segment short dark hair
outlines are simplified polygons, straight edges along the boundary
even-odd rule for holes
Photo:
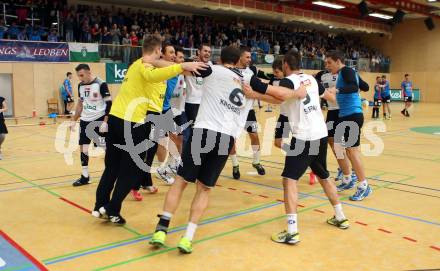
[[[222,63],[225,64],[232,64],[234,65],[239,61],[240,57],[240,50],[234,46],[229,46],[222,49],[220,58]]]
[[[251,52],[250,48],[246,46],[242,46],[241,48],[240,46],[240,55],[242,55],[246,52]]]
[[[377,75],[376,80],[381,78],[382,77],[378,76]]]
[[[335,61],[340,60],[343,64],[345,60],[345,58],[344,54],[340,51],[335,50],[331,50],[327,52],[326,55],[327,58],[330,58]]]
[[[161,36],[157,35],[151,35],[149,36],[148,36],[144,39],[142,48],[144,53],[153,53],[156,48],[161,46],[162,42]]]
[[[282,68],[283,62],[282,58],[276,58],[272,64],[272,68],[273,70],[277,69],[282,71],[283,70]]]
[[[66,77],[68,77],[73,74],[71,72],[67,72],[66,75]]]
[[[385,79],[386,79],[386,75],[382,75],[382,78]]]
[[[204,46],[211,48],[211,46],[207,43],[201,43],[199,47],[198,48],[199,52],[200,51],[202,50]]]
[[[283,62],[286,63],[291,70],[298,70],[300,69],[300,65],[301,57],[299,53],[299,52],[293,50],[289,50],[284,56]]]
[[[175,49],[176,56],[178,52],[182,52],[180,53],[184,54],[184,51],[182,47],[176,46]]]
[[[405,77],[408,77],[409,75],[410,74],[405,74]]]
[[[162,54],[165,54],[166,52],[166,48],[169,47],[173,47],[174,49],[174,46],[172,44],[168,43],[167,43],[163,45],[162,48]]]
[[[79,64],[75,69],[76,72],[80,72],[78,71],[82,70],[90,71],[90,68],[88,64],[81,63],[83,64]]]

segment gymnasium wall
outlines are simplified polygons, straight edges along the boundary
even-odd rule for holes
[[[396,25],[392,33],[392,37],[381,37],[378,35],[367,35],[365,41],[374,47],[378,48],[391,57],[391,86],[394,88],[400,88],[400,84],[405,73],[409,73],[416,88],[421,88],[421,98],[423,102],[440,102],[440,20],[435,18],[434,22],[437,27],[432,31],[428,31],[424,24],[423,19],[406,19],[402,24]]]
[[[63,64],[47,63],[0,63],[0,73],[12,74],[12,90],[14,113],[14,117],[25,116],[31,116],[34,109],[36,110],[38,115],[47,115],[47,99],[52,98],[58,98],[60,111],[62,112],[63,105],[60,95],[59,88],[65,78],[65,74],[69,71],[73,73],[72,87],[75,97],[77,97],[77,86],[79,82],[75,74],[74,68],[79,63],[67,63]],[[105,70],[105,63],[89,63],[93,74],[105,80],[106,79]],[[376,74],[372,73],[361,73],[361,77],[371,86],[374,85]],[[109,87],[113,97],[117,95],[120,85],[118,84],[110,84]],[[362,93],[362,97],[372,100],[372,91],[366,93]],[[311,74],[315,74],[319,71],[307,70],[306,73]],[[271,68],[263,68],[266,72],[271,72]]]
[[[34,109],[36,110],[38,115],[47,115],[47,99],[52,98],[58,98],[60,111],[63,107],[60,95],[59,88],[63,82],[68,71],[73,73],[72,85],[75,98],[77,95],[77,86],[79,82],[76,77],[74,69],[78,63],[67,63],[63,64],[45,63],[0,63],[0,73],[5,73],[12,74],[12,91],[14,112],[14,116],[31,116]],[[92,73],[105,80],[105,63],[89,63]],[[115,85],[110,85],[110,89],[112,93],[119,88]],[[11,103],[11,101],[6,102]]]

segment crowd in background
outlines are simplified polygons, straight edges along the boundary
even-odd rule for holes
[[[91,42],[105,44],[131,46],[141,46],[143,38],[152,34],[160,34],[165,42],[187,48],[196,48],[203,43],[209,44],[214,47],[220,47],[233,44],[240,46],[248,46],[254,54],[283,54],[290,49],[296,49],[306,58],[320,60],[324,58],[327,50],[336,49],[343,51],[348,59],[357,60],[363,58],[369,59],[372,66],[391,61],[377,50],[369,47],[362,43],[360,38],[349,34],[338,34],[271,23],[258,23],[254,21],[236,20],[203,16],[173,16],[160,13],[152,13],[146,10],[126,8],[91,6],[84,5],[68,6],[65,0],[51,1],[45,0],[33,1],[35,6],[30,6],[31,1],[21,0],[10,1],[6,6],[7,13],[17,17],[6,20],[0,19],[0,36],[5,39],[63,41]],[[107,49],[103,57],[111,57],[124,53],[124,49]],[[36,20],[27,20],[30,16]]]

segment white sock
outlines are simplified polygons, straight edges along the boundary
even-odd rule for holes
[[[162,217],[163,216],[167,218],[171,219],[173,215],[171,213],[163,211],[162,213]]]
[[[253,152],[253,164],[259,164],[260,162],[260,146],[258,145],[254,145],[252,146]]]
[[[368,183],[366,179],[365,180],[359,183],[358,187],[360,187],[362,189],[366,189],[368,187]]]
[[[232,157],[231,158],[232,164],[235,168],[235,166],[239,166],[239,161],[238,163],[237,155],[235,154],[230,156]]]
[[[338,221],[340,221],[346,219],[346,218],[343,212],[342,208],[342,204],[340,203],[338,204],[333,206],[335,211],[335,216]]]
[[[288,228],[287,230],[289,234],[292,234],[298,232],[297,223],[297,214],[287,214],[287,224]]]
[[[189,222],[187,227],[186,232],[184,236],[185,237],[189,239],[191,242],[193,239],[194,235],[197,228],[197,224],[195,224],[191,222]]]
[[[82,166],[82,175],[87,178],[89,177],[89,175],[88,166]]]
[[[351,176],[352,175],[344,175],[344,176],[342,180],[343,183],[346,184],[350,183],[352,179]]]

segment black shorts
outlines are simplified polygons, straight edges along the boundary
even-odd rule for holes
[[[407,102],[412,102],[413,101],[413,97],[411,96],[404,96],[404,101]]]
[[[382,104],[382,99],[380,99],[374,98],[374,106],[376,107],[380,107]]]
[[[249,133],[257,133],[258,131],[258,123],[256,118],[256,114],[255,110],[251,109],[248,114],[245,126],[246,131]]]
[[[73,103],[74,101],[72,97],[68,96],[67,98],[66,96],[65,102],[68,103]]]
[[[327,148],[328,138],[324,136],[324,138],[312,141],[305,141],[294,138],[291,141],[290,150],[286,150],[285,166],[281,177],[292,179],[299,180],[304,174],[309,166],[314,174],[323,180],[328,179],[330,175],[327,169]]]
[[[339,109],[335,109],[337,110],[328,110],[326,121],[327,125],[328,133],[328,137],[329,137],[333,138],[334,136],[336,127],[338,122],[339,116]]]
[[[391,96],[387,95],[389,96],[382,97],[383,104],[384,103],[391,103]]]
[[[185,181],[194,183],[197,180],[207,187],[214,187],[227,161],[230,152],[235,142],[232,136],[206,129],[201,129],[197,128],[192,130],[192,135],[183,147],[182,158],[182,163],[178,170],[177,174],[182,177]]]
[[[200,104],[185,103],[185,110],[186,116],[188,121],[192,121],[192,125],[193,125],[196,119],[198,112]]]
[[[175,115],[173,119],[176,126],[176,131],[175,133],[179,135],[182,135],[184,129],[183,128],[187,122],[185,112],[183,112],[179,115]]]
[[[0,134],[8,134],[7,126],[6,126],[4,118],[3,120],[0,120]]]
[[[91,144],[92,139],[96,146],[105,146],[105,137],[106,135],[99,132],[99,128],[102,123],[103,119],[104,121],[104,116],[94,121],[89,122],[81,120],[80,121],[80,126],[79,145],[87,145]]]
[[[277,122],[275,130],[275,139],[289,138],[290,129],[290,126],[289,121],[287,116],[280,114],[278,119]]]
[[[358,113],[343,117],[340,117],[336,128],[335,135],[335,143],[342,144],[345,148],[356,147],[360,146],[361,129],[363,125],[364,121],[364,117],[362,113]]]

